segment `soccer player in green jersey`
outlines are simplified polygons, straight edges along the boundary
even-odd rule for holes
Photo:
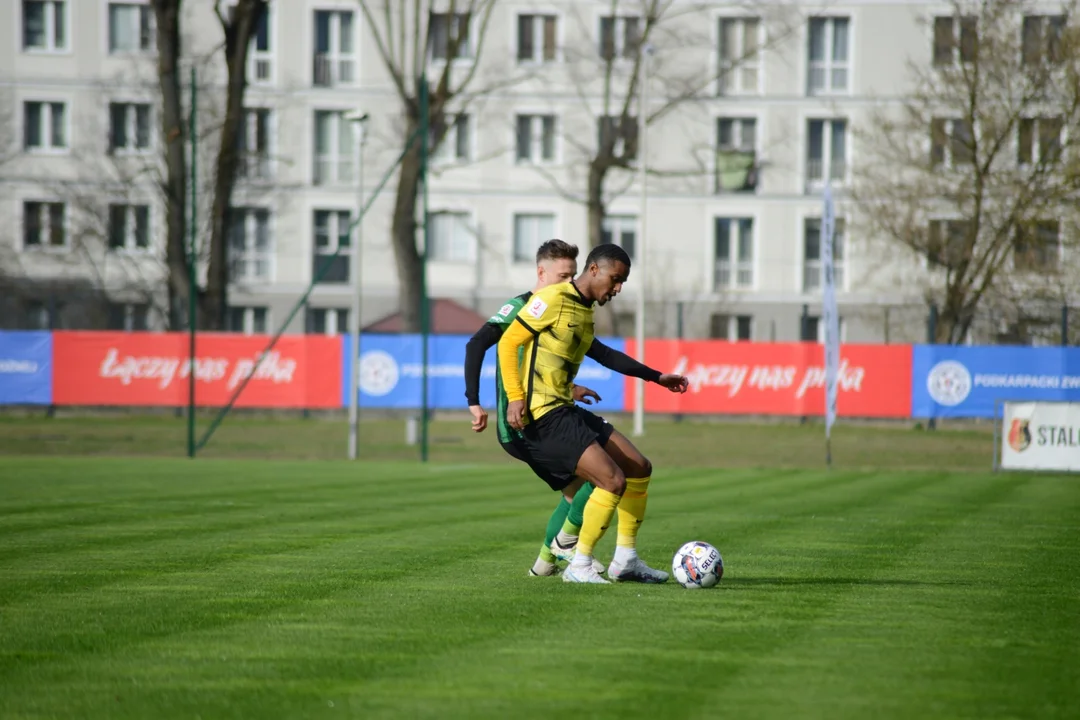
[[[466,396],[473,419],[472,426],[475,432],[485,431],[489,417],[479,401],[479,384],[484,355],[501,337],[533,294],[550,285],[568,282],[577,272],[577,247],[560,240],[549,240],[537,250],[537,283],[533,290],[509,299],[470,340],[466,348],[465,371]],[[583,511],[594,486],[585,482],[574,496],[572,502],[562,495],[549,520],[544,542],[539,555],[529,573],[534,576],[546,576],[558,574],[556,560],[571,560],[583,520]],[[497,431],[500,444],[509,455],[527,463],[540,478],[551,483],[552,479],[531,457],[518,430],[513,429],[506,420],[507,399],[500,368],[497,363]],[[603,366],[621,373],[654,381],[659,374],[599,341],[595,341],[587,355]],[[581,385],[572,385],[573,400],[587,404],[601,399],[597,393]],[[602,572],[604,565],[596,561],[596,570]]]

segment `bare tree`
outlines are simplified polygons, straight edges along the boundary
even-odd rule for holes
[[[570,162],[583,169],[584,175],[572,171],[569,182],[542,167],[537,167],[563,197],[587,206],[589,246],[600,244],[608,205],[631,186],[638,166],[639,96],[645,61],[649,63],[650,107],[646,109],[646,126],[652,126],[680,108],[693,122],[710,121],[697,105],[701,100],[723,94],[727,85],[745,65],[759,62],[768,49],[791,35],[800,16],[784,4],[745,3],[732,6],[729,18],[741,34],[721,39],[720,63],[712,61],[717,39],[713,29],[715,4],[687,3],[670,0],[609,0],[597,42],[592,18],[579,3],[570,9],[580,42],[563,50],[587,124],[567,124],[560,134],[575,156]],[[743,173],[734,190],[754,181],[758,166],[753,153],[738,153],[739,158],[717,157],[715,143],[710,140],[706,151],[698,146],[674,163],[658,161],[646,168],[649,175],[700,192],[704,181],[731,159],[735,174]],[[641,50],[649,45],[657,51],[651,59]]]
[[[462,0],[402,2],[398,0],[359,0],[365,21],[398,96],[404,118],[401,126],[403,143],[414,136],[421,125],[419,79],[427,67],[442,67],[429,80],[429,152],[436,151],[457,119],[467,114],[470,104],[495,88],[514,82],[516,75],[493,68],[486,73],[482,85],[476,80],[493,10],[498,0]],[[418,199],[421,152],[420,142],[413,142],[403,157],[398,174],[391,233],[398,275],[399,304],[404,330],[414,332],[420,330],[421,277],[421,257],[418,249],[416,208]]]
[[[864,235],[879,241],[881,264],[897,268],[896,257],[907,260],[895,282],[920,288],[926,300],[940,308],[936,341],[956,344],[967,337],[981,308],[1020,307],[1063,286],[1065,245],[1073,245],[1079,214],[1080,175],[1074,150],[1080,129],[1080,46],[1072,1],[1051,15],[1026,0],[1012,3],[955,0],[948,11],[927,19],[934,39],[930,64],[923,58],[909,62],[911,88],[899,105],[879,107],[855,134],[859,144],[851,197]]]
[[[226,318],[228,278],[227,217],[237,177],[237,136],[243,120],[248,52],[260,19],[267,11],[266,0],[238,0],[228,13],[222,13],[220,0],[215,0],[214,10],[223,30],[223,53],[227,71],[225,114],[218,133],[218,147],[214,166],[213,189],[206,286],[200,293],[199,304],[202,329],[224,330]],[[157,31],[158,75],[161,97],[161,117],[166,169],[163,188],[166,199],[167,237],[166,261],[169,271],[170,326],[181,327],[187,308],[189,262],[185,248],[188,217],[188,162],[185,152],[189,108],[185,108],[182,94],[186,79],[182,77],[184,60],[181,38],[182,0],[153,0]]]

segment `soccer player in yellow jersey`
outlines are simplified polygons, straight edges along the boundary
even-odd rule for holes
[[[636,554],[636,537],[645,513],[652,466],[639,450],[610,424],[574,403],[571,384],[594,339],[593,304],[605,304],[617,295],[629,276],[630,258],[622,248],[608,244],[595,247],[586,259],[584,271],[571,282],[548,286],[534,294],[499,341],[498,354],[508,401],[506,421],[522,434],[531,462],[544,470],[544,480],[570,500],[585,481],[595,486],[584,510],[582,526],[573,560],[562,576],[566,582],[607,584],[593,566],[593,550],[618,511],[618,530],[615,556],[607,571],[612,580],[658,583],[667,581],[668,573],[648,567]],[[674,392],[685,392],[688,384],[684,376],[654,372],[657,383]]]

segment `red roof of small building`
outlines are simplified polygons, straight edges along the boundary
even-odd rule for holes
[[[489,318],[479,314],[455,301],[444,298],[430,299],[431,317],[430,329],[432,334],[462,334],[473,335]],[[372,333],[402,333],[401,312],[396,312],[365,327],[363,332]]]

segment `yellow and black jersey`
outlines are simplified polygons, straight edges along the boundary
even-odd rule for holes
[[[554,408],[573,404],[573,381],[594,340],[594,318],[592,302],[585,299],[571,281],[549,286],[535,293],[517,315],[515,321],[505,331],[499,342],[498,354],[508,401],[526,400],[526,409],[535,421]],[[517,351],[519,347],[524,349],[519,358]]]

